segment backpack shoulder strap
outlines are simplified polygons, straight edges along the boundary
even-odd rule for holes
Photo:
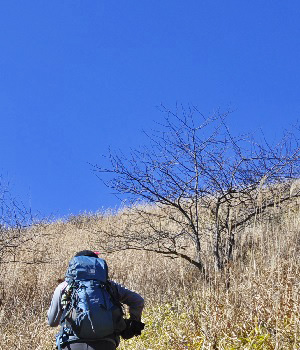
[[[111,298],[112,301],[114,305],[115,305],[121,309],[123,315],[125,314],[124,309],[122,304],[119,300],[118,296],[115,289],[112,284],[110,280],[108,280],[106,284],[106,289]]]
[[[61,303],[63,310],[60,320],[60,324],[61,326],[64,322],[66,318],[72,309],[74,305],[73,304],[73,296],[76,285],[74,281],[71,281],[71,283],[68,283],[63,290],[61,298]]]

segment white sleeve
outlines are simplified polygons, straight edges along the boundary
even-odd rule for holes
[[[59,325],[60,319],[62,314],[61,299],[62,292],[63,290],[66,286],[66,282],[62,282],[62,283],[58,285],[54,292],[52,299],[51,304],[48,310],[47,315],[48,319],[48,323],[51,327],[55,327]]]

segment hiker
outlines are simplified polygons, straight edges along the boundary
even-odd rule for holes
[[[120,336],[127,339],[140,335],[144,325],[141,321],[141,317],[144,304],[144,299],[138,294],[113,281],[108,279],[108,271],[106,262],[98,257],[98,252],[94,252],[89,250],[79,251],[71,260],[66,275],[65,281],[59,284],[55,290],[52,299],[47,315],[48,317],[48,323],[52,328],[61,325],[61,331],[56,337],[56,345],[59,350],[114,350],[118,347],[120,340]],[[128,305],[130,319],[123,319],[123,313],[122,304]]]

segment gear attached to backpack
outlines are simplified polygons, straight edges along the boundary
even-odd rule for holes
[[[64,291],[61,301],[63,309],[63,313],[61,319],[61,324],[62,328],[57,340],[57,345],[59,349],[64,344],[79,340],[90,341],[99,340],[103,338],[120,334],[126,328],[126,324],[122,314],[124,314],[120,303],[116,301],[110,290],[110,285],[108,279],[108,267],[104,259],[85,256],[76,256],[70,261],[65,280],[68,284]]]

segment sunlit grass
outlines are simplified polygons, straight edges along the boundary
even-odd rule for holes
[[[126,341],[122,341],[119,348],[128,350],[239,349],[300,349],[300,217],[298,207],[282,215],[280,220],[247,228],[247,234],[253,238],[246,251],[236,255],[233,264],[227,267],[226,274],[214,273],[209,281],[204,281],[194,269],[181,260],[170,260],[151,253],[141,252],[129,252],[115,253],[109,256],[101,255],[108,261],[112,278],[139,292],[145,297],[146,305],[143,317],[146,326],[142,336]],[[59,329],[51,329],[46,322],[46,312],[58,279],[63,278],[69,260],[76,251],[88,248],[97,250],[96,239],[93,234],[96,225],[100,232],[105,222],[100,215],[90,217],[86,214],[84,218],[74,217],[69,221],[53,223],[46,227],[34,245],[23,246],[17,253],[23,263],[1,264],[0,307],[0,350],[25,349],[54,350],[54,335]],[[33,263],[37,256],[42,263]],[[230,288],[226,289],[226,280],[230,282]]]

